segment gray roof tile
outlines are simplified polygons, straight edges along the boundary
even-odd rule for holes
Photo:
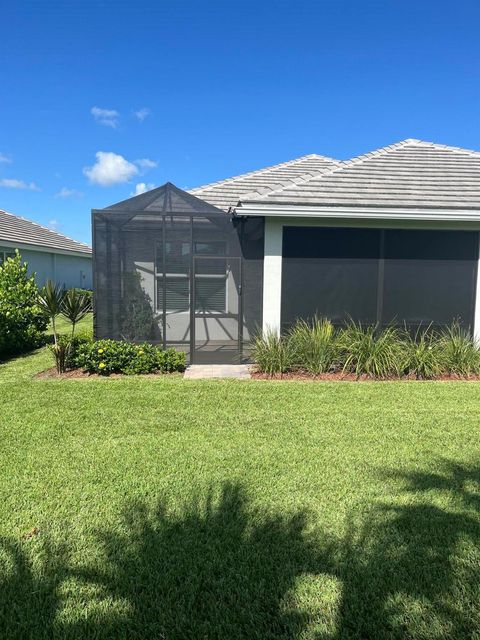
[[[202,186],[189,190],[190,193],[221,209],[227,210],[237,205],[244,196],[252,197],[264,195],[281,188],[287,189],[297,183],[302,183],[308,179],[326,172],[342,164],[341,161],[315,154],[311,154],[280,164],[272,166]]]
[[[480,152],[410,139],[335,165],[330,169],[304,179],[298,184],[291,184],[263,195],[253,193],[242,195],[242,202],[275,203],[297,205],[343,206],[459,208],[480,208]]]
[[[73,251],[87,254],[91,254],[92,250],[88,245],[70,238],[27,219],[0,210],[0,243],[4,241],[35,246],[39,246],[64,251]]]

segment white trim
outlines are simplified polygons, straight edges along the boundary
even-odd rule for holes
[[[50,253],[71,256],[82,257],[92,259],[92,253],[72,250],[63,249],[41,245],[37,245],[33,244],[16,242],[0,239],[0,247],[18,248],[20,250],[24,250],[35,251],[45,253]]]
[[[480,209],[448,209],[418,208],[347,206],[315,206],[279,204],[245,203],[235,209],[235,215],[240,216],[285,217],[323,218],[348,219],[413,220],[436,221],[452,221],[475,222],[480,223]]]
[[[281,221],[266,218],[265,223],[264,249],[263,296],[263,332],[271,330],[280,333],[281,311],[281,291],[282,269],[282,255],[283,225]]]
[[[480,233],[479,236],[479,258],[477,264],[477,274],[475,298],[474,320],[474,324],[473,331],[475,340],[480,341]]]

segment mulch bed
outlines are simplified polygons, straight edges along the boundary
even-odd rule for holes
[[[89,373],[79,369],[69,370],[63,373],[59,374],[54,366],[53,367],[36,374],[33,378],[40,379],[91,379],[104,379],[109,378],[111,379],[132,377],[124,374],[113,373],[109,375],[102,375],[95,373]],[[157,373],[151,374],[141,374],[142,377],[155,378],[163,377],[173,374]]]
[[[251,379],[262,380],[302,381],[309,381],[362,382],[383,382],[404,380],[421,382],[424,380],[418,380],[413,376],[406,376],[401,378],[395,377],[378,379],[365,375],[357,376],[351,373],[335,372],[320,374],[316,376],[306,371],[299,370],[297,371],[271,376],[251,369]],[[469,376],[447,375],[443,375],[429,380],[430,381],[480,381],[480,376],[473,375]]]

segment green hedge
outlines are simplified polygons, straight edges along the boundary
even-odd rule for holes
[[[74,362],[76,366],[90,373],[97,373],[103,375],[108,375],[114,373],[120,373],[128,375],[136,374],[167,373],[186,370],[186,354],[172,349],[164,350],[148,343],[136,344],[130,342],[111,340],[106,339],[93,342],[85,342],[77,346]]]

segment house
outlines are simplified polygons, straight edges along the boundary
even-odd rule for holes
[[[480,285],[477,277],[480,233],[480,152],[409,139],[346,161],[311,155],[184,192],[170,183],[102,210],[93,210],[95,330],[97,336],[149,341],[186,349],[192,362],[231,362],[248,355],[248,341],[258,329],[278,331],[288,328],[296,319],[322,315],[339,325],[349,318],[368,324],[442,327],[456,320],[469,330],[480,335]]]
[[[92,289],[92,254],[91,249],[88,245],[71,239],[59,233],[24,218],[0,210],[0,263],[13,254],[17,248],[23,260],[28,263],[29,273],[36,273],[36,280],[39,286],[43,286],[48,279],[55,281],[68,288],[76,287]]]

